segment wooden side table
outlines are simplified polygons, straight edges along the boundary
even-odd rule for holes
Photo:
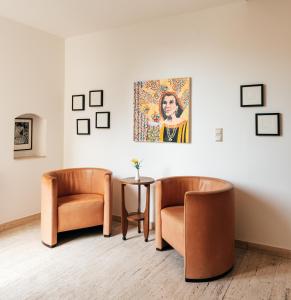
[[[150,185],[156,181],[150,177],[140,177],[140,180],[135,180],[133,176],[128,178],[121,179],[122,195],[122,219],[121,217],[122,225],[122,230],[123,240],[126,240],[126,236],[128,228],[128,221],[133,221],[138,223],[138,233],[141,233],[140,226],[140,222],[143,221],[144,234],[145,242],[149,241],[148,240],[149,230],[149,220],[150,198]],[[138,207],[137,212],[128,213],[126,209],[125,200],[125,187],[127,184],[134,185],[138,185]],[[141,206],[140,208],[141,192],[141,187],[142,185],[146,187],[146,204],[144,212],[140,212]]]

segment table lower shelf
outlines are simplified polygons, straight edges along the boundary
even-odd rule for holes
[[[129,213],[127,217],[128,220],[131,221],[137,222],[140,221],[144,220],[144,213],[138,212],[131,212],[133,213]]]

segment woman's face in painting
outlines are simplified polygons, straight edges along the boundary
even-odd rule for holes
[[[176,112],[178,108],[175,97],[172,95],[166,95],[163,100],[162,105],[163,110],[167,117],[171,117],[171,116],[175,115]]]

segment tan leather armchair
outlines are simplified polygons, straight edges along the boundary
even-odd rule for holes
[[[156,180],[156,195],[155,199],[156,207],[156,226],[155,230],[156,238],[156,246],[157,250],[162,250],[164,246],[168,243],[180,253],[184,258],[185,281],[208,281],[220,278],[231,270],[234,264],[234,203],[232,185],[226,181],[214,178],[189,176],[187,177],[172,177]]]
[[[105,169],[91,168],[76,168],[74,169],[68,169],[58,170],[46,173],[42,177],[41,217],[41,230],[42,242],[46,245],[52,247],[57,244],[57,233],[76,229],[100,225],[103,225],[103,234],[107,237],[111,235],[112,218],[111,179],[111,171]]]

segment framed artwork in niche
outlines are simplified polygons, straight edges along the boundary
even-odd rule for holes
[[[254,107],[263,106],[264,104],[264,85],[262,84],[256,84],[252,85],[241,85],[240,88],[240,106],[243,107]]]
[[[102,107],[103,105],[103,90],[91,90],[93,91],[89,91],[89,107]]]
[[[257,113],[256,116],[256,135],[259,136],[280,136],[281,134],[280,121],[280,113]]]
[[[33,120],[32,118],[16,118],[15,120],[14,141],[14,151],[32,150],[32,146]]]
[[[73,95],[72,98],[72,111],[78,111],[85,110],[85,95]]]
[[[190,116],[191,94],[191,78],[186,77],[184,78],[177,78],[158,80],[138,81],[134,83],[134,141],[139,142],[153,142],[186,143],[190,143]]]
[[[96,128],[100,128],[109,129],[110,127],[110,112],[96,112]]]
[[[77,119],[77,135],[90,135],[90,119]]]

